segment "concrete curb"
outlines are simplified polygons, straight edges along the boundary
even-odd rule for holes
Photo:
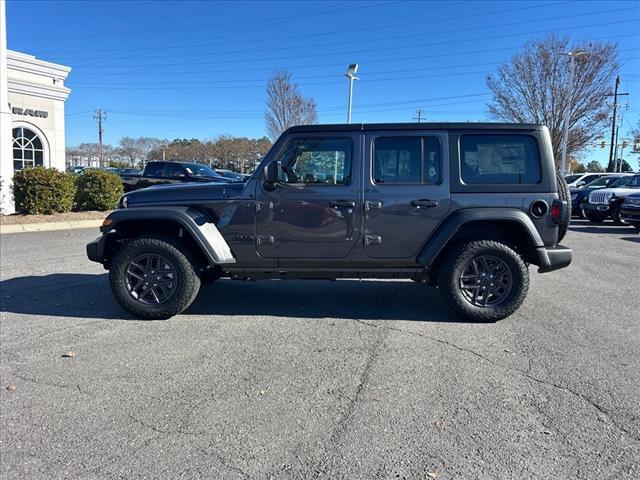
[[[89,228],[97,228],[102,225],[103,219],[95,219],[91,220],[83,220],[59,222],[38,223],[24,224],[9,224],[11,225],[0,224],[0,234],[9,234],[35,232],[40,232],[62,230],[71,230]]]

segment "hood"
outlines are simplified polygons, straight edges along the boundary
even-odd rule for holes
[[[611,188],[597,189],[598,193],[603,194],[613,193],[617,197],[621,197],[632,194],[640,192],[640,188],[619,187],[621,188]]]
[[[123,200],[126,196],[128,207],[159,205],[182,205],[194,203],[205,203],[212,200],[220,200],[242,196],[247,184],[241,183],[199,182],[197,183],[172,184],[158,185],[130,192],[124,195]]]

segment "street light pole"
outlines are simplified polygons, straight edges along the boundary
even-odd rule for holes
[[[565,177],[566,158],[568,139],[569,122],[570,122],[571,101],[573,93],[574,85],[575,62],[575,58],[587,54],[587,52],[581,49],[575,49],[570,52],[563,53],[560,55],[567,55],[570,59],[570,71],[569,86],[567,98],[567,105],[564,116],[564,125],[562,147],[562,152],[560,172],[561,176]]]
[[[358,69],[358,64],[350,64],[348,68],[348,72],[344,75],[349,79],[349,87],[348,104],[347,123],[351,124],[352,112],[352,107],[353,85],[353,80],[360,80],[355,75]]]

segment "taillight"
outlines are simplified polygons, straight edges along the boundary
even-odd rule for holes
[[[551,218],[555,220],[560,219],[562,215],[562,208],[561,204],[557,203],[554,202],[551,207]]]

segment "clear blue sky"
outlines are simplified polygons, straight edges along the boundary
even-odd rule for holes
[[[526,41],[553,32],[569,35],[579,47],[580,40],[593,39],[618,42],[620,51],[622,90],[631,93],[623,124],[625,133],[638,122],[640,111],[640,7],[639,1],[563,1],[409,2],[381,0],[377,2],[335,1],[245,2],[97,1],[9,1],[7,5],[9,48],[73,67],[66,85],[73,90],[67,103],[67,145],[97,140],[96,127],[91,115],[97,107],[107,111],[105,142],[115,144],[121,136],[150,136],[168,138],[211,138],[221,134],[256,137],[265,135],[263,116],[265,80],[279,69],[289,70],[305,95],[316,99],[321,123],[344,123],[346,114],[347,80],[342,76],[348,63],[360,63],[359,80],[355,87],[353,121],[357,122],[410,121],[419,107],[430,121],[487,120],[486,75],[519,50]],[[609,152],[597,148],[587,157],[604,160]]]

